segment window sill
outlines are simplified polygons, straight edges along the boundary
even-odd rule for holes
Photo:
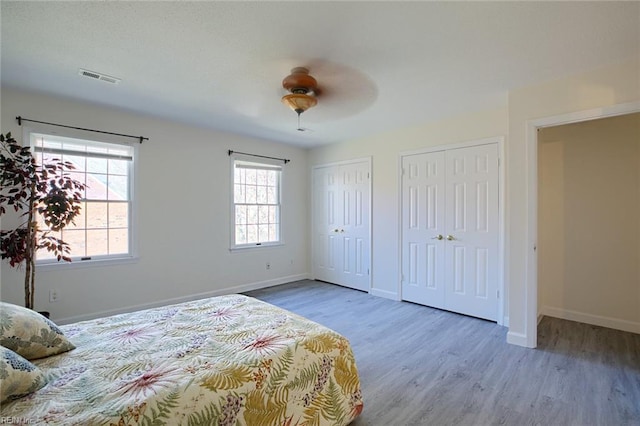
[[[58,270],[62,268],[67,269],[78,269],[99,267],[120,265],[137,263],[140,257],[130,256],[125,257],[87,260],[75,260],[71,262],[59,261],[48,261],[35,264],[38,271],[47,271]]]
[[[275,248],[279,247],[284,246],[284,242],[280,242],[276,243],[266,243],[259,245],[253,245],[239,246],[231,247],[228,251],[235,252],[247,251],[256,250],[261,250],[269,248]]]

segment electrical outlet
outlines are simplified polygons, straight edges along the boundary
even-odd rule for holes
[[[269,270],[271,269],[271,265],[270,262],[267,262],[266,265],[266,269]]]
[[[56,302],[59,300],[60,296],[59,291],[56,289],[50,289],[50,297],[49,299],[51,303]]]

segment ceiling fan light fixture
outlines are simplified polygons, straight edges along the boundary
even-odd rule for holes
[[[315,106],[318,103],[316,98],[305,93],[292,93],[282,97],[282,102],[294,111],[299,115],[306,111],[308,109]]]

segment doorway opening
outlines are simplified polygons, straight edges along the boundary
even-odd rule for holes
[[[540,239],[541,235],[539,231],[540,215],[539,169],[540,165],[538,156],[541,142],[539,138],[542,129],[553,128],[559,126],[631,114],[640,112],[640,102],[620,105],[530,121],[527,130],[528,178],[528,195],[529,215],[527,239],[528,245],[526,293],[526,347],[537,347],[537,327],[540,313],[545,314],[540,309],[545,299],[539,300],[539,293],[540,289],[539,280],[546,277],[540,275],[538,246],[540,242],[544,248],[545,241]],[[588,320],[593,323],[593,317],[587,316],[580,317],[583,321]],[[552,314],[560,315],[559,311],[553,311]],[[592,231],[597,234],[597,229]],[[546,313],[551,314],[547,309]]]

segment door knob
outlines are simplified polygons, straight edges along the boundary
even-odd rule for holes
[[[455,240],[455,237],[451,235],[447,235],[446,239],[449,241]]]
[[[430,238],[433,239],[442,240],[444,238],[443,235],[439,234],[437,236]]]
[[[339,232],[339,228],[338,230],[337,228],[333,230],[334,233],[338,233]]]

